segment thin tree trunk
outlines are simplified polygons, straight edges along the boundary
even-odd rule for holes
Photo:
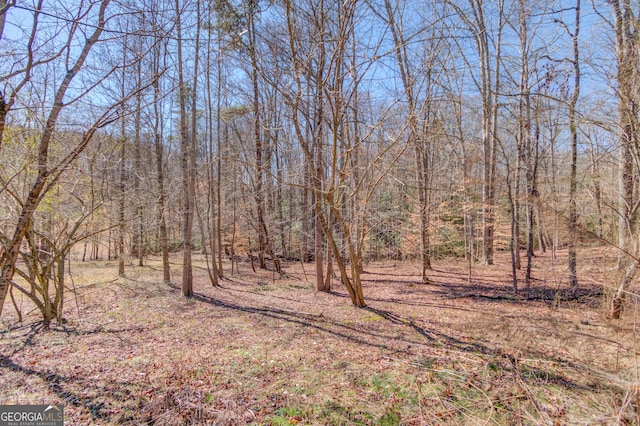
[[[157,177],[157,182],[159,195],[157,203],[158,213],[157,221],[158,221],[159,232],[163,269],[163,281],[168,284],[171,280],[169,257],[168,236],[167,234],[165,198],[166,198],[164,186],[163,159],[162,137],[158,128],[160,123],[156,122],[155,137],[154,137],[156,157]]]
[[[140,89],[136,96],[136,108],[134,122],[135,133],[134,146],[134,191],[137,225],[134,234],[133,252],[138,258],[138,266],[144,266],[144,219],[143,212],[142,195],[140,191],[142,174],[141,141],[141,125],[142,103],[142,92]],[[136,76],[138,88],[142,85],[142,62],[140,59],[136,65]],[[137,43],[141,43],[138,39]]]
[[[546,243],[544,238],[543,223],[542,218],[543,209],[538,188],[538,177],[540,157],[540,132],[538,108],[536,107],[534,116],[535,118],[535,138],[533,168],[532,179],[533,177],[531,193],[533,214],[535,218],[535,225],[537,233],[537,237],[540,251],[546,254]]]
[[[521,181],[523,157],[522,154],[522,140],[523,136],[520,132],[522,126],[519,126],[518,139],[517,143],[518,147],[518,153],[516,157],[516,170],[514,180],[514,188],[512,200],[512,211],[511,215],[512,227],[511,247],[513,267],[517,270],[521,270],[520,241],[520,211]]]
[[[158,197],[157,200],[157,222],[159,230],[160,248],[161,248],[163,269],[163,279],[164,283],[169,283],[171,279],[169,260],[169,252],[166,219],[166,199],[164,177],[163,148],[162,142],[163,138],[163,129],[162,125],[163,119],[160,106],[160,62],[161,52],[158,43],[154,51],[153,65],[154,69],[153,93],[154,95],[153,103],[154,111],[154,142],[157,178]]]
[[[125,217],[126,195],[126,171],[125,167],[126,157],[126,147],[127,141],[125,116],[121,116],[121,147],[119,163],[119,185],[118,214],[118,273],[121,278],[125,275],[125,240],[126,224]],[[122,81],[121,94],[124,99],[125,96],[125,86],[126,76],[125,69],[123,66],[122,73]],[[125,43],[123,49],[123,62],[126,62],[127,56],[127,44],[125,39]]]
[[[354,187],[359,186],[361,177],[360,172],[360,138],[360,130],[359,84],[360,80],[357,67],[353,67],[353,71],[354,91],[352,107],[353,113],[353,140],[349,147],[351,151],[351,156],[352,178]],[[360,245],[364,243],[366,224],[366,209],[362,209],[361,202],[362,198],[359,191],[356,191],[351,199],[351,208],[356,222],[355,226],[356,240]],[[357,36],[355,31],[353,31],[352,38],[352,57],[351,59],[353,64],[357,63],[357,48]],[[361,255],[357,269],[359,273],[363,273],[363,260]]]
[[[314,255],[316,267],[316,283],[318,291],[324,291],[324,270],[323,247],[323,239],[322,212],[322,208],[320,196],[316,194],[313,195],[314,201],[315,218],[314,221],[314,233],[315,246]]]
[[[619,245],[622,249],[618,261],[618,268],[626,270],[612,303],[611,318],[618,318],[621,313],[625,294],[636,273],[638,254],[638,210],[636,206],[637,178],[637,171],[634,166],[638,167],[638,112],[640,104],[638,86],[638,73],[640,58],[640,54],[638,50],[638,22],[630,1],[608,0],[615,21],[616,51],[617,66],[618,126],[620,145],[619,183],[620,189],[618,215],[619,213]]]
[[[280,241],[280,251],[284,259],[289,259],[289,251],[286,242],[284,210],[284,198],[282,188],[284,184],[284,174],[280,150],[276,144],[275,156],[277,175],[276,202],[277,208],[276,208]],[[289,208],[292,206],[289,203]]]
[[[218,262],[218,272],[220,278],[224,276],[222,261],[222,224],[221,220],[222,216],[222,199],[221,195],[222,165],[222,121],[221,117],[222,95],[222,60],[219,56],[216,61],[217,69],[217,73],[216,102],[217,106],[216,117],[216,133],[217,137],[216,144],[216,192],[215,196],[216,206],[216,230]],[[225,145],[228,145],[228,128],[225,123],[224,130]],[[218,51],[222,52],[221,44],[223,39],[219,34],[218,43]],[[231,271],[233,275],[233,261]]]
[[[396,20],[395,13],[390,0],[385,0],[385,6],[388,24],[394,41],[396,61],[399,69],[407,103],[409,118],[409,142],[414,144],[416,171],[416,177],[418,188],[418,204],[420,222],[419,229],[421,246],[420,251],[422,283],[429,283],[428,272],[431,268],[430,251],[428,191],[428,182],[430,174],[428,156],[429,154],[424,135],[420,134],[413,84],[414,78],[410,72],[403,32]]]
[[[219,187],[219,180],[214,185],[214,178],[215,174],[214,165],[214,139],[213,127],[214,123],[212,106],[213,108],[211,80],[211,62],[212,40],[212,30],[209,30],[207,40],[206,81],[208,119],[207,123],[208,145],[208,165],[207,169],[208,181],[208,193],[207,191],[208,209],[207,223],[209,230],[209,237],[211,262],[211,266],[209,270],[209,262],[207,262],[211,281],[214,286],[219,285],[219,270],[217,260],[217,252],[221,250],[220,246],[216,247],[218,240],[218,234],[216,224],[217,214],[215,214],[217,205],[216,194],[216,187]],[[220,101],[218,98],[217,127],[216,131],[219,139],[221,133],[219,128],[220,124]],[[204,247],[205,235],[203,232],[202,237]],[[220,86],[220,82],[218,82],[218,87]]]
[[[192,239],[193,225],[196,209],[196,179],[197,169],[196,165],[197,151],[197,111],[199,69],[200,33],[202,20],[201,19],[201,4],[200,0],[195,0],[197,5],[195,43],[194,52],[196,52],[194,59],[194,65],[192,83],[191,110],[191,124],[190,128],[188,152],[189,170],[189,213],[187,217],[188,224],[185,227],[185,241],[188,242],[189,261],[188,280],[192,282],[189,286],[191,290],[191,295],[193,292],[193,275],[191,261],[191,252],[193,245]],[[183,278],[185,278],[184,270],[183,272]]]
[[[183,197],[183,261],[182,284],[182,294],[186,297],[191,297],[193,293],[192,250],[193,204],[192,192],[191,159],[195,134],[189,135],[186,99],[186,90],[184,78],[183,63],[183,50],[182,29],[180,1],[176,0],[175,2],[177,41],[178,76],[180,119],[181,157],[182,161]],[[191,96],[195,97],[196,93],[195,88]],[[198,27],[197,34],[199,34],[199,28],[200,22],[197,22]],[[197,64],[193,67],[197,70]],[[195,71],[194,76],[198,77]],[[196,113],[195,108],[192,113]],[[196,59],[195,64],[199,63]],[[199,0],[198,5],[199,10]]]
[[[255,14],[257,10],[256,0],[249,0],[247,17],[249,22],[248,26],[249,34],[249,52],[251,63],[251,79],[253,92],[252,97],[254,117],[253,127],[255,146],[255,192],[254,196],[256,205],[258,238],[258,253],[259,265],[261,269],[266,269],[265,256],[269,242],[268,241],[267,230],[264,215],[265,204],[264,183],[264,175],[263,152],[262,135],[260,111],[258,73],[258,64],[256,54]]]
[[[577,147],[578,131],[576,117],[576,108],[580,93],[580,82],[581,72],[579,60],[579,47],[578,40],[580,25],[580,0],[576,0],[575,13],[575,28],[572,35],[573,51],[574,82],[574,89],[570,104],[569,113],[569,121],[571,137],[571,154],[570,177],[569,208],[569,227],[570,233],[568,250],[569,254],[568,267],[569,265],[569,281],[571,289],[578,287],[577,268],[577,234],[578,230],[577,215]]]
[[[313,201],[309,201],[313,197],[310,190],[311,182],[309,164],[305,164],[303,176],[303,185],[301,189],[301,203],[302,225],[302,237],[300,257],[303,262],[309,262],[314,258],[310,248],[310,236],[313,232],[312,225],[312,212],[314,212]]]
[[[593,196],[596,206],[596,210],[598,221],[597,223],[596,234],[600,239],[604,239],[604,222],[602,204],[603,206],[602,196],[601,177],[597,159],[598,143],[593,141],[593,137],[589,137],[591,148],[590,153],[592,180],[593,178]]]
[[[518,220],[516,210],[519,204],[517,202],[514,196],[510,182],[510,170],[508,165],[507,168],[507,193],[511,209],[511,228],[510,249],[511,257],[512,277],[512,281],[514,292],[518,293],[518,283],[519,257],[519,231]],[[519,168],[516,165],[516,170]],[[518,186],[516,182],[515,186]]]
[[[206,246],[209,239],[209,243],[215,242],[213,238],[205,238],[206,234],[212,235],[211,230],[207,230],[205,226],[201,211],[200,212],[199,204],[196,199],[196,201],[194,205],[195,211],[198,221],[200,232],[202,236],[202,247],[210,282],[213,287],[217,287],[219,284],[217,270],[217,266],[215,262],[215,257],[212,256],[213,262],[210,261]],[[211,252],[215,251],[212,247]]]
[[[65,268],[66,252],[63,250],[57,262],[57,266],[56,293],[54,303],[55,308],[56,306],[56,321],[60,326],[63,322],[63,316],[62,316],[64,304],[64,290],[65,272]]]
[[[314,128],[312,129],[313,145],[315,151],[310,165],[311,169],[314,160],[316,169],[312,171],[312,178],[314,187],[315,233],[314,253],[316,267],[317,291],[324,291],[324,264],[323,241],[323,231],[325,228],[323,221],[324,214],[322,204],[323,185],[325,182],[325,175],[323,154],[325,113],[324,108],[324,86],[325,80],[324,69],[326,65],[326,53],[324,39],[326,36],[324,29],[325,22],[324,9],[324,1],[321,0],[318,9],[321,16],[315,18],[316,32],[316,36],[320,38],[318,41],[318,62],[316,74],[314,76],[316,83],[314,121]]]
[[[331,282],[332,284],[333,272],[333,265],[331,252],[329,247],[327,247],[327,264],[325,280],[324,285],[322,291],[327,292],[327,293],[331,292],[332,287]]]
[[[528,9],[529,5],[525,0],[519,0],[519,35],[521,56],[520,85],[518,121],[519,125],[519,169],[516,177],[518,185],[523,174],[525,179],[526,191],[525,205],[526,243],[526,250],[527,262],[525,274],[525,282],[528,289],[530,285],[534,238],[533,237],[533,158],[531,130],[531,104],[529,74],[529,46],[528,21],[530,13]],[[518,266],[520,266],[520,251],[518,246]],[[519,210],[517,223],[519,229]],[[519,193],[515,196],[519,199]]]

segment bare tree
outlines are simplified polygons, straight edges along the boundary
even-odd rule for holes
[[[495,3],[495,14],[487,16],[488,3],[483,0],[468,0],[466,4],[467,8],[457,2],[447,1],[448,5],[452,8],[470,33],[474,41],[479,64],[478,75],[472,79],[479,92],[482,105],[482,130],[483,162],[483,247],[482,262],[493,265],[495,222],[496,161],[497,145],[497,117],[499,108],[498,97],[499,91],[502,38],[502,34],[505,23],[504,8],[504,1],[500,0]],[[497,19],[495,34],[491,33],[488,21],[490,17]],[[463,57],[471,69],[474,70],[469,59],[463,53]]]
[[[63,324],[63,312],[65,297],[65,264],[70,252],[74,245],[102,231],[99,227],[95,228],[90,224],[103,204],[93,199],[95,193],[77,191],[82,178],[77,166],[74,170],[67,170],[71,178],[65,182],[59,182],[52,188],[56,195],[52,202],[52,208],[41,209],[30,221],[25,237],[26,247],[20,251],[21,262],[16,266],[16,272],[27,284],[13,282],[12,286],[25,295],[40,312],[44,327],[48,328],[54,319],[58,324]]]
[[[125,276],[125,245],[126,223],[125,211],[126,201],[126,151],[127,143],[126,120],[128,114],[123,113],[120,119],[120,154],[119,165],[118,188],[119,195],[118,202],[118,238],[117,242],[118,262],[118,276]],[[121,95],[124,100],[126,91],[126,68],[123,63],[121,70]],[[122,56],[123,56],[123,62],[126,63],[127,55],[127,40],[125,36],[124,40]],[[122,109],[126,111],[126,103],[123,102]]]
[[[430,165],[430,149],[429,139],[435,136],[428,131],[434,132],[433,117],[435,107],[433,97],[433,91],[437,84],[437,74],[436,63],[441,48],[442,40],[438,35],[428,33],[423,29],[434,25],[430,23],[421,26],[421,32],[428,35],[431,41],[425,49],[429,52],[427,57],[422,59],[421,63],[417,66],[411,63],[407,39],[417,38],[420,34],[412,34],[406,35],[402,24],[403,17],[400,10],[400,4],[393,6],[389,0],[384,0],[384,6],[386,13],[384,17],[392,35],[394,46],[394,53],[407,104],[408,124],[408,143],[413,145],[415,156],[416,176],[418,196],[420,251],[422,283],[429,283],[428,272],[431,268],[430,248],[430,187],[432,171]],[[422,88],[424,93],[415,93]],[[420,70],[421,75],[417,75],[416,69]]]
[[[110,0],[104,0],[89,6],[98,10],[93,14],[85,14],[85,16],[95,16],[96,20],[92,32],[83,36],[84,41],[78,49],[74,48],[75,38],[80,31],[80,26],[74,25],[70,27],[70,35],[63,50],[69,55],[67,71],[57,85],[51,105],[46,115],[38,142],[36,169],[36,175],[31,188],[25,198],[15,224],[13,234],[5,244],[3,252],[0,258],[1,271],[0,278],[0,314],[10,286],[11,286],[20,249],[35,211],[45,195],[49,191],[65,170],[85,149],[97,131],[115,120],[113,114],[119,105],[112,105],[104,110],[85,130],[77,143],[62,155],[50,162],[51,143],[54,137],[55,128],[62,111],[79,98],[67,99],[68,92],[72,82],[80,73],[91,51],[99,41],[104,29],[107,18],[106,13]],[[112,70],[107,70],[105,75],[109,75]]]
[[[181,146],[183,201],[182,209],[183,223],[183,254],[182,295],[190,298],[193,294],[192,249],[193,223],[195,208],[195,159],[196,153],[195,142],[196,103],[197,93],[196,88],[198,72],[198,57],[194,58],[193,90],[188,90],[184,75],[184,63],[182,21],[183,12],[180,0],[175,1],[177,45],[177,58],[179,103],[179,127]],[[199,46],[200,20],[199,22],[200,1],[196,0],[198,13],[196,25],[196,46],[195,51],[197,55]],[[188,101],[192,99],[191,112],[192,116],[191,133],[189,128]]]
[[[639,22],[632,8],[631,2],[627,0],[608,0],[613,18],[613,27],[615,35],[615,50],[617,67],[616,92],[618,103],[618,126],[620,161],[619,231],[619,246],[622,250],[619,260],[619,266],[624,272],[618,289],[613,299],[611,316],[616,319],[621,315],[623,301],[628,287],[636,273],[639,258],[638,235],[638,204],[634,197],[636,190],[635,182],[640,168],[640,141],[638,136],[639,124],[638,115],[640,108],[640,91],[638,87],[638,71],[640,60],[638,36]]]
[[[360,307],[366,306],[361,278],[361,267],[366,233],[357,231],[367,212],[367,207],[374,195],[379,184],[404,151],[404,144],[399,149],[396,137],[389,140],[374,140],[379,122],[370,125],[370,130],[345,148],[347,118],[355,95],[354,90],[359,85],[347,80],[347,75],[361,77],[365,72],[348,72],[349,68],[355,66],[366,68],[367,60],[350,65],[348,48],[355,26],[359,1],[325,3],[321,1],[303,5],[285,2],[286,34],[289,45],[286,54],[290,63],[292,85],[279,87],[286,102],[291,109],[290,117],[295,137],[303,151],[316,203],[315,214],[322,233],[316,237],[316,244],[320,245],[323,236],[331,250],[331,256],[337,267],[341,281],[346,288],[354,305]],[[369,166],[358,172],[359,181],[353,181],[352,156],[366,142],[372,144],[367,161]],[[316,248],[316,271],[318,289],[327,289],[327,282],[323,274],[323,266],[317,258],[323,252]],[[313,29],[323,29],[306,40],[299,37],[310,22]],[[360,205],[352,210],[346,199],[357,195]],[[312,123],[312,132],[306,132],[305,122]],[[383,121],[388,110],[384,110],[379,119]],[[317,129],[326,122],[326,132]]]
[[[163,267],[163,279],[165,283],[171,282],[171,275],[169,261],[169,253],[167,227],[166,206],[166,193],[165,184],[163,135],[164,133],[162,108],[161,103],[161,89],[160,82],[166,68],[166,63],[161,60],[166,57],[166,47],[164,42],[161,37],[160,26],[156,20],[157,14],[152,10],[151,15],[154,20],[153,24],[156,37],[152,51],[153,91],[153,137],[155,156],[157,187],[158,194],[157,199],[157,224],[158,228]]]
[[[33,74],[34,68],[52,61],[61,55],[68,46],[64,46],[60,48],[54,53],[41,58],[36,58],[36,51],[38,50],[37,37],[39,33],[40,16],[43,2],[43,0],[39,0],[34,10],[32,23],[29,38],[26,44],[26,60],[22,61],[22,66],[17,70],[13,70],[7,75],[3,75],[4,87],[0,92],[0,147],[2,146],[4,138],[4,134],[7,117],[14,105],[21,90],[25,88],[30,81]],[[15,1],[0,0],[0,41],[2,38],[7,14],[10,7],[15,5]],[[18,82],[10,81],[17,77]],[[8,94],[8,99],[4,98]]]
[[[569,245],[569,257],[568,261],[570,286],[575,289],[578,285],[577,272],[577,234],[578,230],[577,201],[576,202],[577,192],[578,130],[576,116],[576,111],[580,93],[580,86],[581,70],[580,66],[579,47],[580,16],[581,6],[580,0],[576,0],[575,11],[575,24],[573,32],[570,33],[572,41],[573,53],[572,61],[574,76],[574,85],[572,94],[569,105],[569,122],[571,137],[571,154],[570,177],[569,204],[569,226],[570,230]]]
[[[145,242],[144,216],[143,213],[144,207],[141,189],[142,181],[142,149],[141,132],[142,108],[143,90],[138,90],[135,97],[134,128],[133,189],[135,214],[135,218],[132,249],[132,255],[138,257],[138,266],[144,266]],[[136,56],[135,69],[135,77],[136,87],[142,87],[142,72],[143,62],[141,57],[143,53],[143,41],[140,37],[134,38],[134,55]],[[144,12],[139,12],[139,17],[137,25],[140,29],[144,24]]]

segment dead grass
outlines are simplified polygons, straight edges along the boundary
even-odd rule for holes
[[[579,292],[566,292],[564,259],[553,262],[547,254],[536,258],[532,287],[514,296],[506,257],[498,257],[498,266],[474,266],[470,284],[464,262],[455,259],[436,262],[431,285],[421,285],[416,264],[387,262],[366,265],[365,287],[368,309],[355,309],[338,281],[332,294],[314,292],[311,265],[286,265],[287,277],[281,278],[266,270],[254,275],[248,264],[241,265],[241,275],[226,278],[218,289],[210,287],[202,263],[198,264],[195,296],[189,300],[182,298],[178,289],[158,282],[160,262],[152,258],[143,269],[129,264],[126,278],[116,279],[117,264],[106,262],[75,264],[66,307],[66,325],[39,332],[34,311],[19,325],[10,305],[5,306],[4,327],[0,336],[0,403],[64,403],[67,424],[155,424],[162,425],[207,424],[232,425],[348,424],[413,425],[442,424],[638,424],[638,308],[631,303],[622,321],[608,321],[600,306],[604,285],[610,278],[610,260],[602,249],[592,249],[582,257],[583,284]],[[22,300],[23,311],[31,310]]]

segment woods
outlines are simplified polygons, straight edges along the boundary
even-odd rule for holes
[[[115,259],[123,277],[132,258],[142,267],[146,256],[162,254],[164,282],[180,280],[184,297],[194,295],[191,253],[205,253],[211,284],[235,273],[233,264],[247,257],[253,267],[286,274],[282,261],[314,262],[317,290],[330,292],[335,279],[345,286],[355,307],[367,305],[360,278],[365,262],[386,259],[419,261],[423,282],[428,283],[432,258],[466,257],[470,277],[476,264],[493,264],[495,251],[510,250],[513,290],[529,289],[536,275],[532,267],[536,253],[569,248],[569,288],[581,285],[576,266],[581,243],[593,239],[618,251],[621,279],[606,284],[615,290],[610,315],[618,317],[636,272],[638,255],[636,178],[639,174],[635,75],[637,71],[636,10],[629,2],[528,4],[522,1],[427,2],[419,7],[411,2],[306,0],[301,2],[149,1],[141,3],[82,3],[66,8],[44,3],[2,3],[2,149],[2,272],[0,300],[4,310],[11,286],[39,303],[50,304],[47,280],[64,280],[64,259]],[[169,253],[182,250],[182,277],[170,276]],[[58,315],[46,307],[45,322]],[[223,259],[232,260],[226,271]]]
[[[140,0],[0,0],[0,309],[0,404],[63,403],[70,424],[632,424],[640,422],[637,331],[640,248],[640,145],[639,130],[640,4],[627,0],[543,0],[421,0]]]

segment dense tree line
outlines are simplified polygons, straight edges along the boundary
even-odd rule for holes
[[[640,253],[637,177],[640,173],[638,129],[638,5],[629,1],[609,0],[587,4],[562,0],[533,3],[522,0],[467,1],[311,0],[294,1],[173,0],[62,2],[1,0],[0,5],[0,162],[0,237],[2,241],[0,307],[19,290],[38,306],[46,323],[62,316],[66,259],[118,259],[118,273],[125,276],[128,257],[143,265],[148,255],[163,255],[163,280],[181,281],[184,296],[193,295],[192,251],[205,254],[212,285],[233,272],[239,258],[249,258],[252,266],[283,273],[283,260],[315,263],[318,291],[329,291],[337,274],[355,306],[366,306],[360,277],[364,261],[394,258],[418,260],[426,284],[433,257],[465,256],[471,273],[474,262],[493,264],[495,250],[511,251],[514,291],[532,280],[532,259],[536,252],[569,248],[569,286],[578,286],[577,264],[580,236],[588,235],[619,248],[621,277],[611,312],[616,317],[635,274]],[[182,277],[171,277],[168,260],[171,251],[182,251]]]

